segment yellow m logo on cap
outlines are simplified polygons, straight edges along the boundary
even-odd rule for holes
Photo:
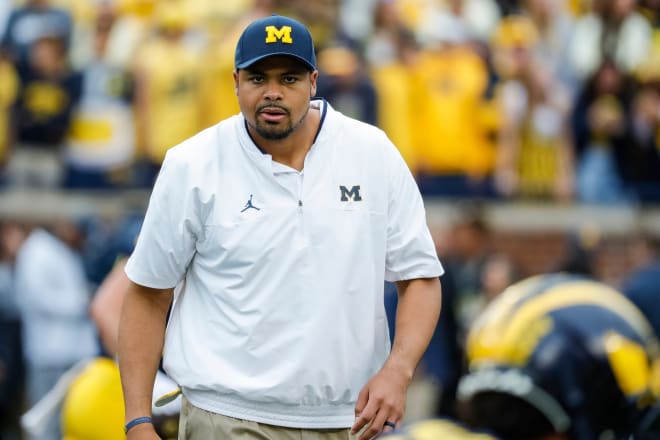
[[[293,43],[293,39],[291,37],[292,28],[289,26],[283,26],[279,29],[272,25],[265,27],[267,35],[265,41],[267,44],[271,43],[275,43],[280,40],[282,43],[291,44]]]

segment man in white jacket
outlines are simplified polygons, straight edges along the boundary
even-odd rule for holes
[[[289,18],[275,15],[250,23],[240,38],[236,50],[234,79],[241,113],[209,128],[169,150],[156,183],[136,247],[125,268],[131,283],[124,302],[119,332],[119,361],[126,406],[128,439],[157,439],[150,421],[152,385],[162,352],[165,371],[180,385],[184,396],[179,433],[180,439],[241,438],[369,439],[400,424],[404,413],[406,389],[437,323],[441,297],[439,278],[443,271],[427,226],[422,199],[413,178],[398,151],[381,130],[338,113],[324,100],[313,100],[318,75],[312,38],[304,24]],[[400,298],[395,339],[391,348],[383,299],[383,279],[397,283]]]

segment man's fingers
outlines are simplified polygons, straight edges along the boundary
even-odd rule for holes
[[[358,433],[368,422],[371,418],[369,414],[365,410],[368,400],[368,388],[363,388],[359,394],[358,397],[355,408],[355,415],[356,419],[350,433],[354,434]]]
[[[368,389],[369,388],[364,387],[360,392],[358,396],[355,408],[355,416],[358,417],[362,412],[368,401],[369,394]]]
[[[396,427],[396,423],[391,416],[388,419],[389,412],[381,408],[381,409],[370,422],[366,429],[365,428],[358,440],[369,440],[375,438],[379,434],[383,432],[387,432],[393,430],[393,427]]]
[[[368,407],[364,407],[366,408],[358,415],[352,428],[350,432],[354,435],[361,431],[364,427],[368,425],[371,420],[372,420],[374,415],[372,411]]]

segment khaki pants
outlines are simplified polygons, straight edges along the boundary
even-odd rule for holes
[[[224,439],[233,440],[356,440],[357,436],[352,436],[349,429],[301,429],[281,427],[233,418],[205,411],[190,404],[187,400],[183,397],[178,440],[220,440]]]

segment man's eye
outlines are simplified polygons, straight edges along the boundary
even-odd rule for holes
[[[257,84],[259,84],[263,82],[264,80],[265,79],[261,76],[254,76],[249,78],[250,82]]]
[[[293,76],[286,76],[284,77],[283,78],[283,82],[286,84],[292,84],[296,82],[297,82],[297,77]]]

